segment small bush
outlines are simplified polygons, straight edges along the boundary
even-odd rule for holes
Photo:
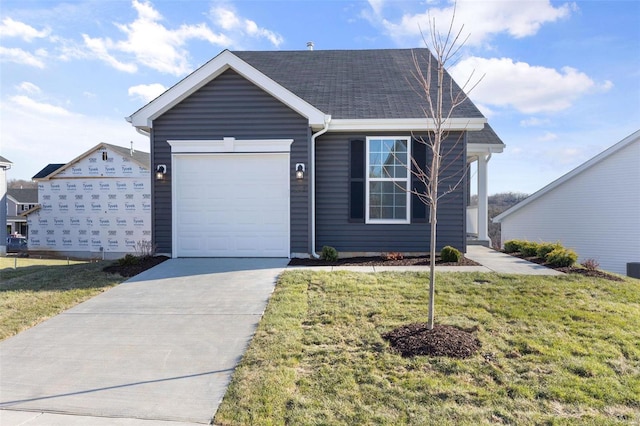
[[[546,258],[546,262],[552,266],[559,267],[569,267],[575,264],[579,256],[572,250],[564,248],[558,248],[547,254]]]
[[[339,256],[337,251],[334,247],[328,246],[324,246],[322,249],[321,256],[320,256],[322,260],[333,262],[337,261]]]
[[[592,258],[589,258],[582,262],[581,265],[582,266],[587,269],[590,270],[594,271],[599,269],[600,265],[598,261]]]
[[[120,266],[129,266],[136,265],[140,262],[140,258],[131,254],[126,254],[124,257],[117,260],[117,264]]]
[[[562,248],[562,245],[559,243],[548,243],[544,242],[546,243],[540,243],[536,252],[536,256],[539,258],[544,259],[546,258],[547,254],[558,248]]]
[[[153,256],[156,250],[156,245],[151,242],[152,241],[146,240],[136,241],[135,252],[138,257],[142,257]]]
[[[533,242],[524,242],[526,243],[522,244],[519,251],[525,257],[533,257],[537,256],[537,251],[540,245],[540,244]]]
[[[510,240],[505,242],[504,247],[504,251],[507,253],[512,253],[519,252],[522,245],[526,243],[526,241],[520,240]]]
[[[388,253],[384,253],[382,256],[384,260],[400,260],[404,259],[404,255],[402,253],[398,252],[390,252]]]
[[[449,246],[445,246],[441,251],[440,255],[443,262],[451,262],[456,263],[460,261],[462,257],[462,253],[460,251],[453,247]]]

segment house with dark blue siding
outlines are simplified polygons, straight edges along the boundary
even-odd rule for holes
[[[394,252],[412,254],[428,252],[430,236],[428,209],[412,192],[420,191],[423,184],[411,170],[414,161],[423,168],[430,164],[431,152],[419,139],[428,137],[434,121],[424,115],[425,95],[415,80],[415,61],[427,66],[431,53],[426,49],[391,49],[383,50],[224,51],[126,119],[138,130],[150,136],[151,163],[155,175],[152,181],[152,238],[158,252],[175,257],[305,257],[317,255],[323,246],[334,246],[342,256]],[[441,175],[442,191],[448,194],[439,201],[437,249],[449,244],[464,252],[470,240],[487,243],[487,165],[492,154],[502,152],[504,145],[477,107],[468,98],[446,122],[449,132],[442,150],[447,168]],[[468,207],[472,183],[469,171],[475,161],[478,204]],[[452,84],[454,94],[462,90],[447,74],[447,87]]]

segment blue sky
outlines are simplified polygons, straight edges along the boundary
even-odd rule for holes
[[[66,163],[102,141],[128,147],[131,140],[138,150],[149,151],[149,142],[123,119],[223,50],[306,50],[306,41],[314,41],[316,49],[367,49],[424,47],[418,28],[428,28],[427,15],[441,24],[449,23],[453,3],[446,1],[371,0],[367,1],[262,1],[112,0],[72,1],[2,0],[0,14],[0,154],[13,162],[8,179],[29,179],[48,163]],[[457,4],[456,22],[470,36],[457,62],[449,70],[459,82],[465,80],[471,71],[485,76],[471,96],[507,146],[504,153],[493,156],[489,164],[489,193],[510,191],[532,193],[640,128],[640,1],[594,1],[500,0],[490,1],[460,0]]]

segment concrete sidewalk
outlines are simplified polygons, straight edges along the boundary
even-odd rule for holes
[[[468,245],[465,257],[480,264],[480,266],[436,266],[436,272],[492,272],[510,274],[533,275],[562,275],[562,273],[550,268],[540,265],[502,253],[487,247],[479,245]],[[318,267],[296,266],[286,268],[289,269],[309,269],[329,271],[334,271],[345,270],[364,273],[391,271],[400,272],[424,272],[429,271],[429,266],[322,266]]]
[[[0,343],[0,424],[4,426],[25,425],[165,425],[209,424],[225,392],[233,371],[243,354],[256,329],[278,276],[286,267],[287,259],[171,259],[86,302]]]

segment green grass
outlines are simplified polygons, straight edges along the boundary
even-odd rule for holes
[[[485,424],[552,425],[591,424],[595,425],[640,424],[640,280],[627,279],[623,283],[577,276],[547,277],[452,273],[437,275],[436,322],[476,329],[483,348],[473,357],[465,360],[429,357],[403,358],[391,352],[380,334],[406,323],[426,321],[428,275],[407,273],[361,274],[346,272],[289,271],[282,275],[250,347],[235,372],[233,380],[214,420],[218,425],[481,425]]]
[[[17,260],[22,265],[14,270],[12,258],[10,267],[4,267],[6,258],[2,258],[0,273],[0,340],[5,339],[39,323],[79,303],[92,297],[125,280],[120,276],[102,272],[102,268],[111,262],[85,263],[80,263],[68,265],[66,260],[62,261],[31,259],[27,258]]]

